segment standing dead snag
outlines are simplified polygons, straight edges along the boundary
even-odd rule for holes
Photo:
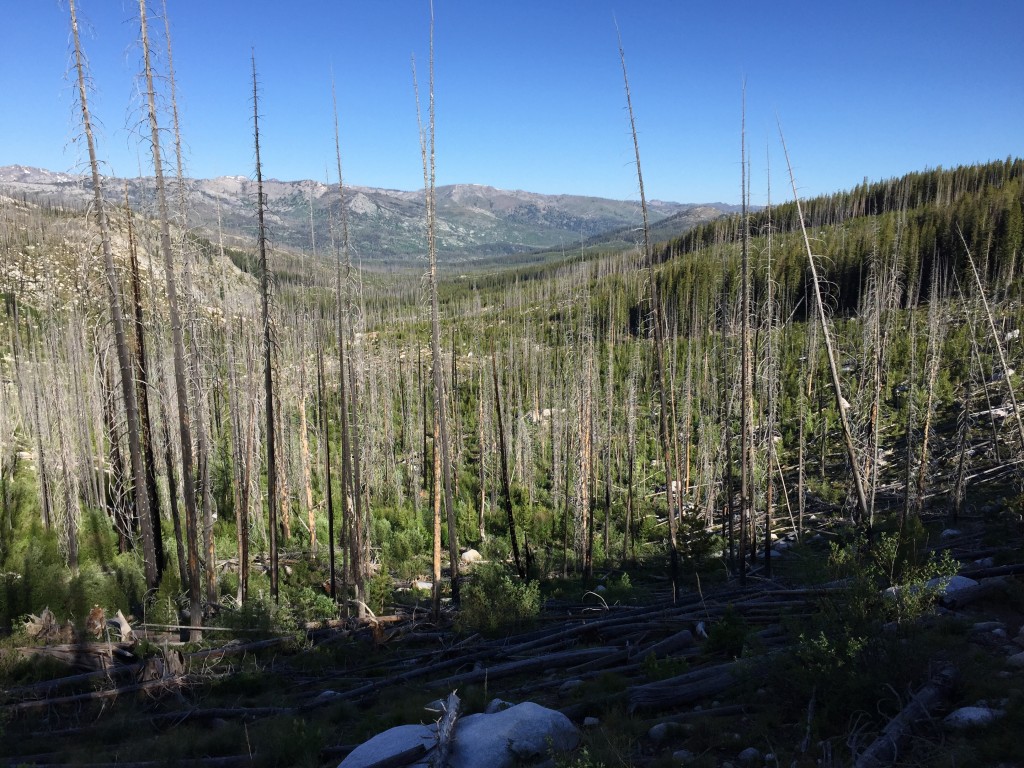
[[[276,602],[279,597],[277,535],[278,512],[277,505],[277,487],[275,441],[275,413],[273,391],[272,356],[272,340],[269,303],[270,285],[267,252],[265,218],[265,206],[260,155],[257,75],[254,52],[252,57],[254,138],[257,193],[258,242],[263,352],[267,450],[267,487],[270,563],[270,586],[271,596]]]
[[[191,260],[192,254],[184,247],[182,253],[182,272],[184,296],[184,316],[189,328],[188,341],[189,362],[191,371],[191,386],[195,411],[194,428],[196,441],[197,473],[203,519],[203,532],[205,592],[208,606],[216,603],[218,595],[214,533],[213,492],[211,487],[209,433],[207,422],[207,407],[202,379],[195,309],[192,304],[193,288]],[[178,200],[178,212],[183,233],[187,224],[183,154],[176,96],[176,85],[171,41],[169,17],[166,10],[166,0],[163,0],[163,9],[165,36],[167,51],[167,75],[171,101],[171,112],[174,140],[176,175],[175,182]],[[187,240],[183,240],[183,246],[187,246]]]
[[[753,394],[753,355],[751,335],[751,295],[750,240],[748,206],[749,193],[747,171],[745,127],[745,82],[743,92],[743,114],[741,122],[741,287],[741,476],[739,582],[745,585],[748,536],[748,528],[754,525],[753,487],[754,483]]]
[[[144,563],[147,586],[152,589],[158,586],[161,574],[155,546],[159,530],[154,531],[150,509],[140,437],[141,433],[133,367],[127,344],[119,283],[113,259],[111,242],[101,186],[99,167],[88,104],[84,59],[81,50],[74,0],[70,0],[69,7],[71,19],[79,99],[90,162],[93,190],[93,202],[97,224],[100,230],[108,297],[112,319],[126,415],[135,506],[139,521],[143,545]]]
[[[453,602],[459,603],[458,571],[459,559],[456,519],[452,496],[452,473],[447,422],[444,380],[444,368],[440,345],[440,330],[437,276],[435,177],[435,112],[434,89],[434,19],[432,1],[430,7],[429,105],[428,112],[429,126],[425,131],[420,114],[418,92],[415,80],[415,66],[413,66],[414,88],[417,92],[416,99],[418,122],[420,126],[420,143],[424,174],[424,191],[427,223],[428,275],[430,294],[432,372],[434,392],[434,416],[438,426],[440,444],[434,446],[434,451],[441,450],[442,478],[447,524]]]
[[[497,422],[502,485],[502,496],[506,510],[513,557],[517,572],[521,578],[526,578],[526,572],[520,556],[514,516],[508,467],[504,422],[501,406],[500,387],[498,377],[495,351],[492,339],[491,350],[492,373],[494,390],[495,413]]]
[[[623,46],[620,35],[619,40],[619,51],[624,81],[627,105],[633,141],[643,224],[643,257],[647,267],[651,305],[653,314],[655,370],[654,375],[659,397],[659,434],[665,471],[665,481],[673,590],[674,600],[678,577],[678,523],[674,501],[679,484],[673,476],[672,447],[672,435],[678,434],[673,425],[669,425],[670,418],[664,355],[665,339],[665,329],[663,313],[654,266],[654,258],[650,236],[648,209],[645,195],[636,125],[632,104]]]
[[[334,129],[339,191],[339,208],[341,224],[341,247],[336,252],[335,274],[336,304],[336,330],[338,350],[342,464],[341,487],[344,538],[348,546],[348,561],[352,572],[356,600],[361,616],[364,609],[363,594],[367,575],[364,554],[364,529],[362,515],[360,462],[361,447],[358,425],[358,399],[352,361],[354,334],[351,324],[351,260],[348,248],[349,240],[346,203],[342,167],[336,93],[332,81],[332,98],[334,106]],[[345,290],[344,301],[342,296],[343,266]],[[349,344],[346,356],[346,340]]]
[[[780,127],[780,135],[789,173],[797,213],[812,279],[816,309],[820,322],[827,355],[837,410],[844,437],[848,460],[857,498],[860,520],[862,524],[870,519],[869,508],[861,465],[859,461],[849,420],[848,405],[842,394],[838,367],[826,316],[817,269],[803,217],[803,213],[788,152]]]
[[[193,640],[199,640],[202,617],[198,551],[196,494],[193,463],[191,425],[186,378],[184,343],[170,236],[169,217],[160,146],[160,132],[157,114],[153,71],[151,65],[145,0],[139,0],[140,25],[147,94],[147,105],[157,198],[160,233],[160,249],[163,254],[172,338],[175,384],[182,458],[183,500],[185,504],[190,611]]]

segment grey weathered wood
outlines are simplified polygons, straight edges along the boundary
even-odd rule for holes
[[[913,697],[909,704],[900,711],[886,726],[878,737],[860,756],[854,764],[854,768],[882,768],[895,764],[902,744],[906,739],[915,722],[925,717],[944,700],[957,677],[957,669],[952,666],[946,666],[939,670]]]

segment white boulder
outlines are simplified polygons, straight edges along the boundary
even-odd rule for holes
[[[545,760],[554,752],[567,752],[576,748],[580,739],[580,732],[565,715],[532,702],[525,702],[496,712],[470,715],[457,720],[448,761],[449,768],[511,768]],[[403,725],[384,731],[358,747],[340,763],[339,768],[363,768],[404,755],[410,755],[408,765],[425,767],[431,765],[437,734],[436,725]]]

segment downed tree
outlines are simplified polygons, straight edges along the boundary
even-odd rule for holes
[[[643,710],[667,709],[673,707],[688,704],[698,700],[716,695],[739,682],[739,671],[747,665],[743,661],[726,663],[703,668],[660,681],[629,687],[627,693],[630,713]]]
[[[958,671],[954,666],[948,665],[940,669],[931,679],[887,725],[879,736],[860,756],[854,764],[854,768],[884,768],[895,764],[901,745],[908,737],[912,728],[916,722],[928,716],[948,695],[958,676]]]

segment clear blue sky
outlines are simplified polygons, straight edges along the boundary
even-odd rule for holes
[[[683,202],[738,201],[741,83],[747,81],[747,124],[754,203],[765,202],[767,154],[771,153],[773,199],[788,196],[775,114],[783,123],[802,195],[828,192],[918,169],[986,161],[1024,153],[1024,3],[1019,0],[747,2],[715,3],[678,0],[436,0],[437,183],[479,183],[509,189],[633,198],[637,193],[613,17],[617,18],[626,50],[648,197]],[[252,175],[250,52],[255,49],[261,85],[261,133],[265,176],[286,179],[334,177],[331,70],[337,81],[346,183],[404,189],[423,186],[409,60],[415,52],[425,98],[428,44],[428,0],[168,0],[189,176]],[[2,0],[0,31],[0,162],[66,170],[80,169],[85,148],[71,141],[77,130],[71,81],[67,0]],[[149,172],[136,127],[143,115],[138,88],[137,4],[129,0],[78,0],[95,86],[92,108],[102,125],[98,149],[117,176]]]

